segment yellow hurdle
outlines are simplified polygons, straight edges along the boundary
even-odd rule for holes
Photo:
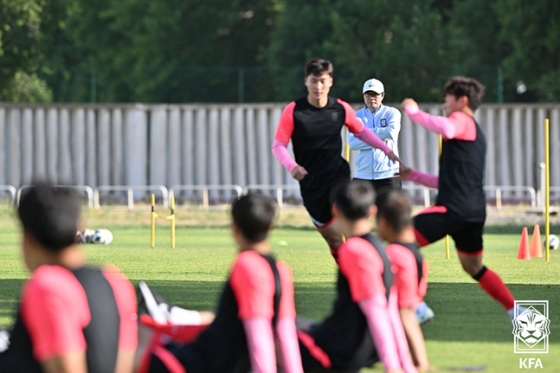
[[[155,246],[155,226],[156,218],[160,218],[168,220],[171,222],[171,247],[175,249],[175,201],[174,196],[171,196],[170,203],[170,215],[165,216],[161,215],[155,212],[155,195],[151,193],[151,247],[154,248]]]
[[[545,257],[547,263],[550,259],[550,248],[549,244],[550,234],[550,123],[547,117],[544,124],[545,139],[545,246],[546,250]]]

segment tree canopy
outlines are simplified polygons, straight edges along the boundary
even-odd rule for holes
[[[304,93],[302,65],[310,58],[317,56],[330,59],[335,66],[333,94],[352,101],[361,100],[361,83],[374,76],[384,82],[388,101],[399,101],[406,96],[422,101],[441,101],[441,85],[452,75],[469,75],[481,80],[487,87],[486,101],[552,101],[560,99],[560,27],[556,21],[560,15],[560,1],[544,0],[534,3],[518,0],[176,0],[160,1],[138,0],[0,0],[0,101],[115,102],[183,102],[288,101]]]

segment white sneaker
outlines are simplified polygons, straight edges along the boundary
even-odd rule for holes
[[[433,319],[435,315],[432,309],[428,307],[424,300],[423,302],[419,303],[416,309],[416,317],[420,325],[423,325],[429,322]]]
[[[76,236],[77,242],[83,244],[88,244],[93,242],[93,238],[95,233],[95,231],[91,229],[84,229],[86,230],[76,232]]]

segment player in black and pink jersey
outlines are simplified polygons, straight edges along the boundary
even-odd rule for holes
[[[346,240],[338,250],[338,276],[336,288],[336,297],[331,314],[319,325],[311,325],[303,320],[299,320],[300,330],[298,334],[303,365],[306,372],[357,372],[381,360],[387,372],[416,372],[409,350],[399,315],[397,300],[397,290],[393,284],[392,264],[386,254],[383,243],[371,234],[371,224],[369,218],[377,212],[374,204],[375,194],[370,182],[355,180],[334,187],[334,215]]]
[[[329,91],[333,83],[333,66],[331,62],[320,58],[315,58],[306,63],[305,70],[305,82],[308,92],[307,96],[294,101],[287,105],[282,114],[274,139],[272,151],[274,155],[299,183],[304,204],[313,222],[329,246],[333,255],[342,242],[342,235],[333,220],[329,195],[332,187],[341,181],[350,179],[350,167],[342,156],[342,146],[341,131],[344,125],[357,137],[369,145],[382,150],[393,161],[400,161],[388,146],[358,120],[352,107],[344,101],[329,96]],[[287,148],[290,141],[292,142],[295,162],[291,157]]]
[[[394,280],[398,298],[398,306],[401,319],[409,345],[410,351],[415,365],[420,372],[428,371],[430,367],[422,331],[416,317],[415,310],[423,300],[427,290],[427,265],[419,251],[419,246],[416,240],[411,214],[411,204],[406,194],[400,190],[388,190],[378,195],[376,199],[377,212],[376,217],[376,228],[380,237],[389,243],[386,249],[387,255],[393,265]]]
[[[443,143],[440,161],[439,176],[426,174],[413,169],[401,169],[401,177],[438,189],[436,204],[420,213],[414,220],[414,224],[418,243],[423,246],[439,240],[449,234],[454,240],[460,261],[463,268],[487,293],[501,304],[513,319],[514,298],[498,274],[482,264],[483,245],[482,233],[486,217],[486,202],[483,185],[486,150],[487,146],[485,137],[479,125],[474,118],[474,112],[480,105],[484,92],[484,86],[474,79],[465,77],[453,77],[444,86],[445,101],[443,107],[446,117],[433,116],[420,110],[416,102],[411,99],[405,99],[402,104],[404,110],[411,120],[436,133],[442,135]]]
[[[251,371],[255,373],[277,373],[275,338],[278,342],[278,364],[285,373],[302,373],[302,369],[296,333],[294,295],[292,275],[288,266],[283,262],[274,260],[270,253],[270,249],[266,239],[276,214],[276,203],[268,197],[256,194],[249,194],[235,201],[232,206],[232,232],[235,240],[239,246],[239,253],[232,266],[231,272],[220,297],[215,317],[212,323],[193,340],[181,340],[173,339],[173,335],[154,336],[150,345],[139,348],[139,361],[138,372],[195,373],[227,373]]]
[[[133,287],[116,268],[98,269],[85,265],[85,256],[74,240],[80,219],[80,198],[73,188],[56,188],[47,184],[37,184],[26,190],[22,195],[17,211],[23,230],[22,250],[25,264],[32,273],[30,279],[24,284],[15,325],[10,335],[9,349],[0,354],[0,373],[37,373],[82,372],[96,373],[117,372],[131,372],[137,343],[136,299]]]

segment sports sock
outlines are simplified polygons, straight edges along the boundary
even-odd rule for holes
[[[480,287],[484,290],[493,298],[499,302],[507,310],[511,309],[514,305],[514,301],[515,301],[513,296],[507,287],[503,282],[499,275],[487,267],[483,266],[480,272],[473,276],[472,277],[479,282]]]

